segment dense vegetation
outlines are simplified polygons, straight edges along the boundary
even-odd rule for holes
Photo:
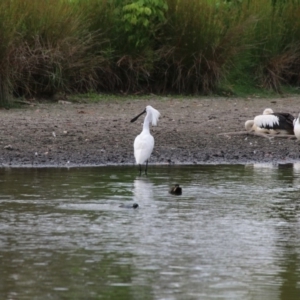
[[[300,1],[290,0],[142,0],[0,0],[0,105],[5,105],[14,96],[36,96],[52,95],[58,92],[84,93],[89,91],[115,93],[158,93],[205,94],[214,92],[221,88],[234,91],[237,86],[253,86],[280,92],[283,85],[298,86],[300,78]]]

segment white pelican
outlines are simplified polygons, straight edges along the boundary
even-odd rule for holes
[[[246,121],[245,126],[246,130],[250,131],[254,130],[254,131],[262,133],[279,134],[294,134],[294,125],[293,127],[294,118],[291,114],[287,113],[274,113],[272,109],[268,108],[264,110],[263,114],[255,117],[252,124],[252,120]]]
[[[247,120],[245,123],[245,127],[246,131],[250,132],[255,131],[257,133],[270,133],[270,130],[258,127],[258,126],[254,124],[254,120]]]
[[[273,130],[276,131],[273,133],[288,134],[293,134],[294,130],[293,121],[294,123],[294,118],[291,114],[287,113],[274,113],[272,109],[268,108],[264,110],[263,115],[257,116],[254,119],[254,123],[258,126],[262,128]]]
[[[300,141],[300,114],[299,112],[298,118],[294,120],[294,133],[298,141],[299,139]]]
[[[254,120],[249,120],[245,122],[245,129],[250,132],[255,131],[257,133],[267,133],[267,134],[271,133],[271,130],[259,127],[260,126],[256,126],[258,125],[254,123]],[[273,110],[269,108],[268,108],[264,110],[263,115],[270,114],[268,113],[273,113]]]
[[[159,111],[153,108],[152,106],[148,105],[144,111],[130,121],[132,122],[136,121],[142,114],[147,113],[143,125],[143,129],[141,133],[135,138],[134,145],[134,154],[136,162],[139,166],[140,173],[141,175],[141,165],[146,161],[145,174],[147,174],[148,159],[149,159],[153,150],[154,146],[154,139],[150,132],[150,122],[154,126],[156,126],[160,115]]]

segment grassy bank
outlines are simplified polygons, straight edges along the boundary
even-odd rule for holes
[[[1,0],[0,5],[0,106],[7,105],[13,97],[50,96],[58,92],[81,93],[90,91],[99,92],[134,94],[151,92],[156,93],[206,94],[222,90],[234,92],[244,86],[281,92],[283,85],[298,86],[300,79],[300,1],[284,0],[235,0],[227,1],[205,0],[134,0],[130,1],[114,0]]]

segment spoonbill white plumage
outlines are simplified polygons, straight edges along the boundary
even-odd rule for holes
[[[298,141],[299,139],[300,141],[300,112],[297,118],[297,119],[294,120],[294,133]]]
[[[134,145],[134,154],[136,162],[139,166],[139,170],[141,175],[142,168],[142,164],[146,161],[145,174],[147,174],[148,160],[150,157],[154,147],[154,139],[150,132],[150,122],[154,126],[156,126],[160,115],[159,111],[153,108],[152,106],[148,105],[144,111],[131,120],[131,122],[135,122],[142,114],[147,113],[143,125],[143,129],[141,133],[135,138]]]

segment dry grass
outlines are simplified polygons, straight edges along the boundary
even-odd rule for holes
[[[280,54],[273,56],[266,60],[266,64],[261,67],[258,73],[262,74],[261,81],[264,88],[271,89],[281,94],[281,88],[282,84],[288,84],[293,82],[299,84],[300,57],[300,46],[294,45],[286,48]]]

